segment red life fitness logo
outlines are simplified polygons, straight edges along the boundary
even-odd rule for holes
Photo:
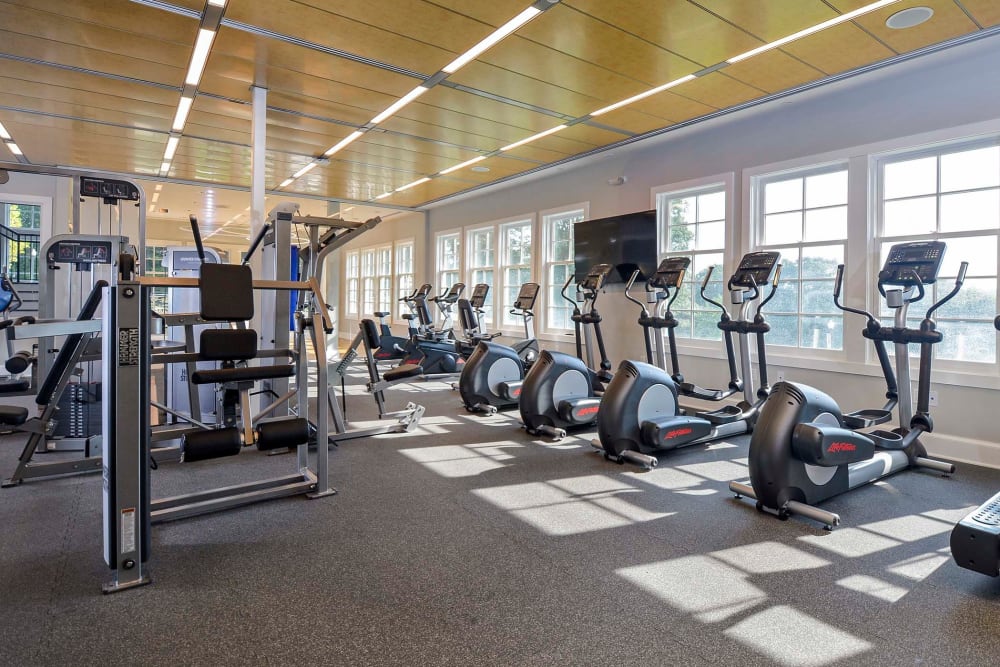
[[[663,440],[670,440],[679,437],[691,434],[692,433],[692,429],[688,427],[678,428],[667,432],[664,436]]]
[[[519,396],[521,392],[521,388],[517,388],[512,392],[512,396],[516,396],[515,397]]]
[[[583,407],[576,411],[576,415],[579,417],[589,416],[592,415],[597,414],[599,410],[599,406]]]
[[[844,442],[833,442],[828,448],[828,453],[851,452],[856,451],[856,445],[852,443]]]

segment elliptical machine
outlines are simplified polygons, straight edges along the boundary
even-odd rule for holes
[[[673,297],[666,301],[666,313],[661,317],[650,317],[644,305],[639,323],[643,326],[648,360],[652,360],[654,349],[661,365],[664,359],[662,333],[653,338],[651,330],[668,329],[674,373],[671,377],[663,367],[630,360],[623,361],[604,394],[598,420],[598,439],[591,442],[607,459],[622,463],[626,461],[651,469],[658,464],[657,453],[752,431],[760,408],[770,393],[767,377],[764,336],[770,329],[760,310],[775,295],[780,277],[780,254],[776,252],[755,252],[745,255],[727,285],[732,303],[740,308],[739,318],[734,321],[722,305],[711,300],[705,294],[711,271],[706,274],[701,287],[702,298],[723,310],[717,327],[723,332],[731,376],[729,390],[707,390],[688,384],[686,392],[678,367],[674,330],[678,324],[669,309],[677,296],[688,262],[687,258],[667,258],[648,284],[656,289],[674,289]],[[678,394],[723,397],[743,390],[744,400],[737,405],[728,405],[716,410],[687,414],[678,404]],[[760,388],[754,393],[749,334],[755,334],[757,342]],[[737,373],[733,340],[734,333],[739,337],[741,376]],[[766,298],[762,298],[760,286],[771,282],[771,289]],[[756,308],[752,321],[749,314],[756,302]]]
[[[828,531],[840,523],[839,515],[812,506],[829,498],[914,466],[949,474],[955,471],[954,465],[929,458],[919,436],[934,430],[929,410],[932,346],[944,340],[931,315],[956,295],[964,282],[967,262],[961,264],[953,289],[928,309],[918,329],[907,328],[907,307],[925,297],[925,285],[935,283],[946,248],[942,241],[901,243],[893,246],[878,277],[878,290],[894,313],[894,327],[883,326],[872,313],[840,304],[844,265],[838,267],[833,300],[840,310],[866,316],[868,321],[862,335],[873,342],[887,384],[887,401],[882,409],[869,409],[843,414],[832,397],[807,385],[785,382],[778,383],[763,408],[749,446],[750,485],[733,482],[728,486],[738,499],[744,495],[755,500],[758,511],[770,511],[783,520],[796,513],[821,522]],[[916,414],[912,413],[909,344],[921,344]],[[889,421],[898,406],[900,426],[892,431],[880,430],[863,433],[857,432]],[[895,376],[884,344],[894,342],[896,367]]]
[[[538,283],[524,283],[509,314],[523,318],[525,338],[511,346],[507,346],[489,341],[481,341],[468,358],[462,370],[458,385],[464,406],[470,412],[483,412],[494,415],[499,409],[514,407],[518,404],[526,369],[538,358],[538,346],[533,327],[533,309],[539,290]]]
[[[566,296],[566,290],[575,278],[570,276],[562,291],[563,297],[575,305],[571,318],[574,323],[577,356],[544,349],[525,377],[520,396],[519,407],[525,430],[534,435],[546,435],[556,440],[564,438],[568,428],[592,425],[597,418],[600,404],[600,395],[611,378],[611,363],[608,358],[600,326],[602,319],[596,308],[597,297],[614,267],[609,264],[598,264],[591,268],[577,289],[582,293],[584,305],[582,311],[577,301]],[[598,371],[593,369],[593,347],[591,343],[591,328],[596,339],[601,359]],[[584,342],[586,349],[586,363],[584,359]]]
[[[951,551],[956,564],[964,568],[993,577],[1000,576],[1000,494],[999,492],[967,515],[953,528],[950,538]],[[1000,331],[1000,314],[994,320],[994,328]]]

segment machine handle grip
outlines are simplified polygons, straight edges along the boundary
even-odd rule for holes
[[[708,270],[702,282],[701,289],[702,294],[707,287],[714,269],[714,265],[711,265]]]
[[[930,307],[925,316],[925,320],[930,320],[934,311],[952,299],[959,291],[963,285],[968,267],[968,262],[963,261],[960,265],[959,271],[953,289],[944,297]],[[997,325],[997,321],[995,321],[995,326]]]
[[[918,291],[917,297],[909,299],[909,301],[920,301],[925,295],[925,290],[923,282],[919,274],[916,270],[911,270],[911,274],[912,274],[915,280],[915,286]]]
[[[844,264],[839,264],[837,267],[835,282],[834,297],[835,301],[839,299],[842,289],[843,277],[845,266]]]
[[[640,274],[640,269],[635,269],[627,282],[625,289],[625,295],[627,299],[640,307],[644,316],[648,314],[648,312],[644,303],[633,297],[629,293],[635,282]]]
[[[575,273],[570,275],[566,282],[561,290],[561,294],[566,301],[568,301],[576,307],[577,303],[575,299],[571,299],[566,295],[566,291],[571,283],[572,284],[575,279]]]
[[[270,223],[265,223],[258,232],[251,244],[245,257],[241,263],[246,266],[259,246],[263,241],[270,227]]]
[[[189,214],[189,221],[197,250],[199,258],[202,264],[205,262],[205,253],[197,217],[193,214]]]
[[[968,262],[964,261],[961,262],[957,278],[956,279],[956,285],[961,286],[964,282],[966,275],[968,267]]]
[[[709,280],[714,270],[714,265],[711,265],[708,270],[705,277],[702,281],[700,292],[701,297],[707,302],[719,308],[722,313],[722,319],[725,320],[729,317],[728,312],[723,304],[713,300],[705,294]]]

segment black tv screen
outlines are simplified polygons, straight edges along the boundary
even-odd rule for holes
[[[609,276],[607,282],[626,282],[637,267],[641,273],[636,283],[643,282],[655,273],[657,262],[657,226],[655,209],[580,222],[574,225],[574,240],[576,281],[580,282],[593,265],[605,263],[616,267]]]

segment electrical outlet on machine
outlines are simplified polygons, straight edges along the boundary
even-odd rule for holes
[[[938,402],[938,392],[933,390],[929,392],[929,407],[933,408],[938,407],[939,403]]]

